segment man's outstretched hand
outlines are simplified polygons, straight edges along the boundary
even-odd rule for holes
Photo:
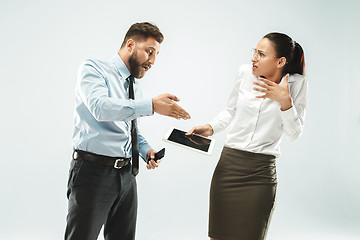
[[[154,112],[155,112],[161,115],[172,117],[178,119],[182,119],[187,120],[185,119],[190,119],[190,117],[189,113],[179,106],[176,102],[180,101],[179,100],[176,96],[171,94],[166,93],[158,96],[152,99],[153,108]]]

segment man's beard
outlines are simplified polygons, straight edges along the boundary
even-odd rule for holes
[[[145,73],[142,69],[142,64],[140,64],[137,60],[137,56],[136,58],[137,51],[135,50],[131,56],[130,55],[129,62],[130,72],[134,77],[139,79],[143,77],[145,74]]]

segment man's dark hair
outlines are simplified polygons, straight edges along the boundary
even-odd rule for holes
[[[162,34],[157,26],[148,22],[145,22],[141,23],[136,23],[131,26],[127,32],[124,38],[124,40],[121,47],[124,47],[129,39],[133,39],[136,42],[146,41],[149,37],[153,37],[157,42],[162,43],[163,39],[164,39],[163,34]]]

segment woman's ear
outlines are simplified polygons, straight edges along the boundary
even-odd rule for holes
[[[278,68],[283,68],[287,62],[285,61],[287,61],[285,57],[280,57],[282,58],[279,58],[277,65]]]

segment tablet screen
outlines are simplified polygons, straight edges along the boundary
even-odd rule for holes
[[[211,144],[212,140],[201,136],[199,135],[195,135],[185,136],[186,132],[173,128],[169,134],[165,137],[165,140],[185,146],[202,152],[205,153],[211,154],[210,149]]]

